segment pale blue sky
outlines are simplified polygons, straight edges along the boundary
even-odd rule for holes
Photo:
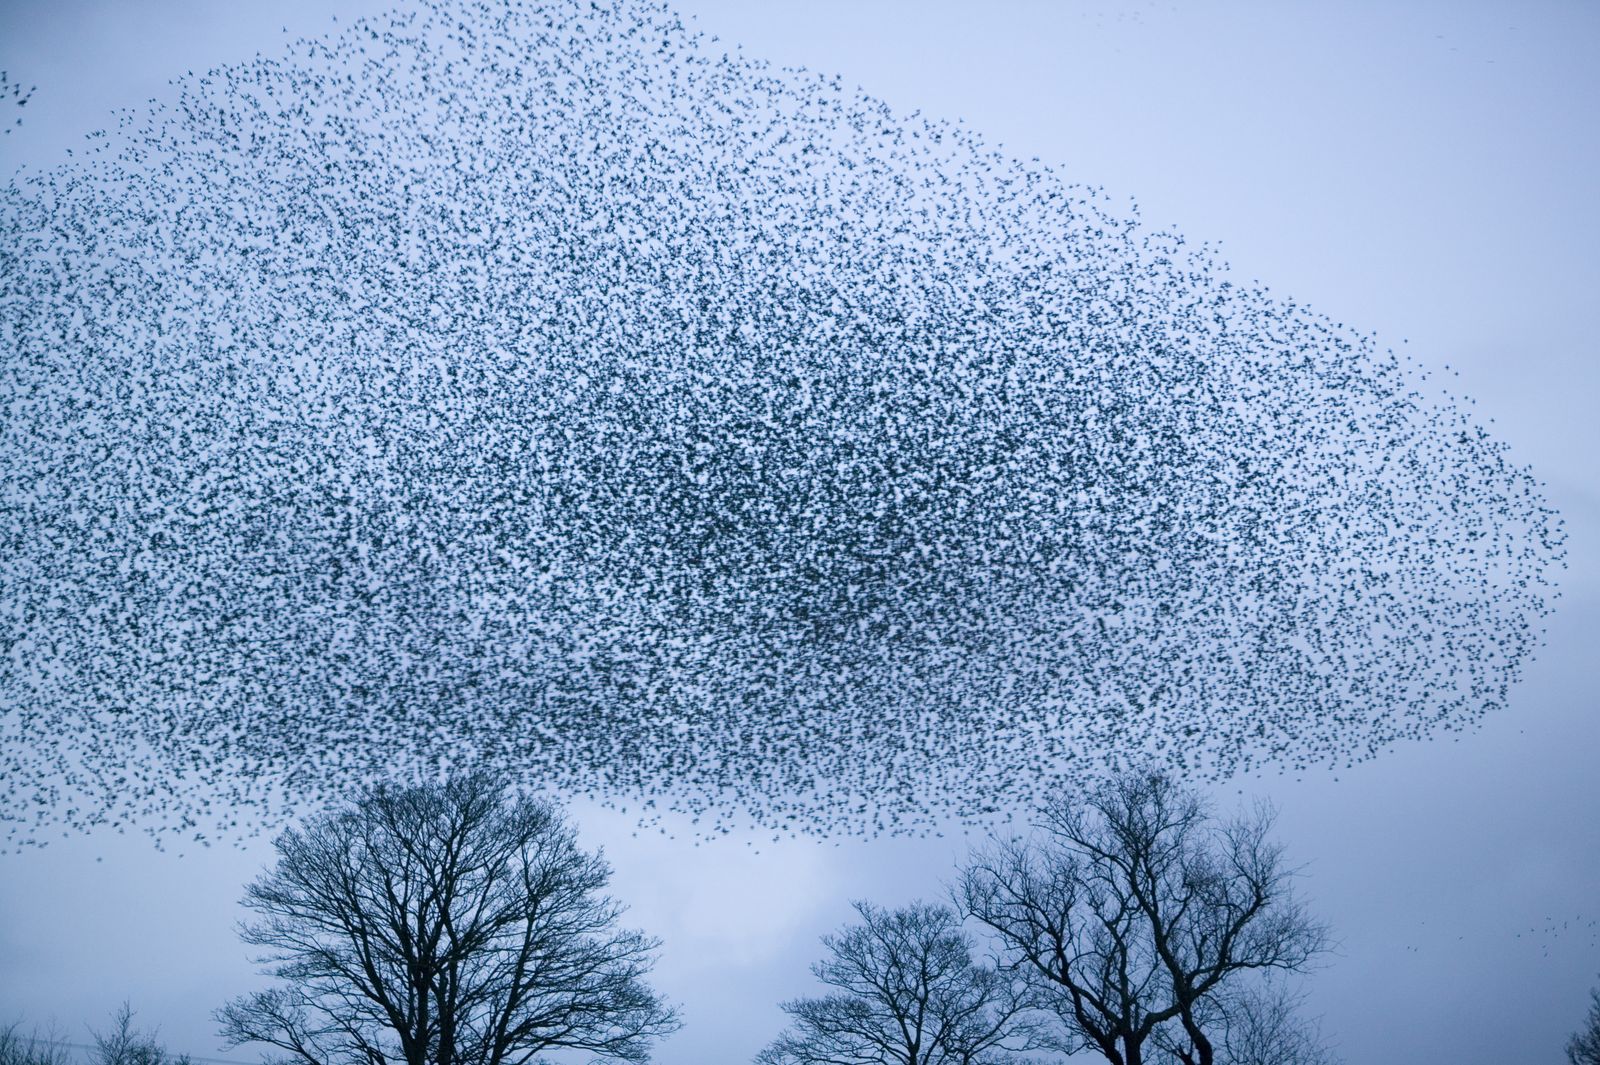
[[[1221,244],[1235,270],[1361,329],[1435,367],[1448,363],[1520,461],[1534,465],[1568,524],[1570,565],[1544,650],[1504,712],[1464,737],[1403,748],[1350,772],[1241,780],[1216,792],[1225,804],[1240,790],[1278,802],[1290,855],[1307,866],[1306,893],[1343,944],[1309,988],[1350,1065],[1555,1063],[1600,974],[1600,933],[1579,926],[1600,917],[1600,727],[1589,669],[1600,628],[1600,490],[1596,350],[1591,310],[1600,287],[1600,79],[1591,60],[1600,44],[1600,7],[1586,3],[1228,4],[683,2],[703,28],[775,62],[838,72],[901,111],[959,118],[1014,153],[1055,163],[1070,178],[1136,197],[1146,221]],[[742,1063],[783,1025],[778,1000],[808,991],[817,936],[847,920],[852,897],[893,904],[936,893],[966,845],[958,839],[689,844],[634,837],[622,817],[579,809],[584,841],[605,846],[634,922],[666,940],[656,983],[683,1007],[687,1024],[657,1055],[667,1065]],[[249,1062],[247,1051],[219,1052],[208,1011],[256,981],[232,929],[242,885],[270,858],[270,847],[157,853],[143,837],[74,837],[0,861],[0,1014],[82,1030],[125,997],[180,1050]],[[116,107],[140,105],[175,74],[272,51],[284,34],[314,34],[382,2],[0,0],[0,69],[37,88],[20,129],[0,138],[0,169],[50,165]]]

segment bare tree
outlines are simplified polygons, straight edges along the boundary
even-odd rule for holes
[[[52,1031],[41,1034],[37,1028],[26,1035],[21,1032],[20,1022],[13,1022],[0,1028],[0,1065],[73,1065],[67,1046]]]
[[[144,1032],[135,1029],[132,1022],[134,1013],[129,1002],[125,1001],[112,1016],[112,1027],[105,1032],[93,1031],[95,1065],[191,1065],[191,1060],[187,1054],[173,1055],[159,1042],[155,1031]]]
[[[1304,996],[1280,980],[1259,980],[1245,987],[1232,987],[1203,1001],[1196,1010],[1200,1026],[1206,1032],[1221,1032],[1216,1059],[1226,1065],[1337,1065],[1338,1060],[1324,1041],[1319,1021],[1305,1015],[1302,1008]],[[1180,1062],[1192,1053],[1192,1045],[1181,1026],[1163,1026],[1154,1033],[1155,1044]]]
[[[509,799],[488,777],[474,774],[437,785],[370,787],[349,807],[279,836],[277,866],[248,887],[244,902],[261,920],[242,929],[244,941],[271,951],[260,960],[288,985],[236,1000],[216,1013],[228,1044],[269,1043],[304,1065],[521,1065],[547,1049],[568,1048],[592,1052],[600,1060],[646,1062],[651,1041],[679,1026],[674,1014],[645,983],[656,941],[616,928],[622,908],[602,893],[611,872],[601,856],[580,851],[573,831],[551,805],[524,798]]]
[[[854,905],[863,922],[822,940],[832,957],[811,967],[815,976],[838,993],[782,1004],[795,1024],[758,1055],[758,1065],[992,1065],[1015,1060],[1012,1054],[1037,1047],[1036,1025],[1029,1021],[1025,986],[993,968],[973,963],[970,938],[961,930],[959,917],[946,906],[919,904],[890,912],[860,901]]]
[[[0,1065],[70,1065],[82,1059],[71,1051],[87,1051],[92,1065],[192,1065],[188,1054],[173,1054],[158,1040],[156,1031],[141,1031],[134,1028],[132,1006],[125,1001],[112,1016],[111,1027],[104,1031],[89,1029],[92,1045],[70,1042],[49,1031],[41,1036],[36,1028],[30,1035],[22,1035],[16,1022],[0,1029]]]
[[[1566,1054],[1570,1065],[1600,1065],[1600,989],[1591,990],[1591,1006],[1584,1027],[1570,1038],[1566,1046]]]
[[[1293,871],[1285,866],[1281,849],[1267,840],[1274,817],[1264,805],[1225,822],[1213,817],[1200,798],[1163,773],[1125,775],[1082,797],[1067,798],[1043,810],[1041,839],[997,843],[970,860],[953,892],[959,906],[994,932],[1011,966],[1027,974],[1063,1023],[1057,1048],[1069,1053],[1093,1047],[1114,1065],[1142,1065],[1147,1041],[1163,1024],[1182,1033],[1166,1041],[1170,1052],[1186,1065],[1213,1065],[1218,1022],[1226,1019],[1224,994],[1242,973],[1271,970],[1300,971],[1327,946],[1327,933],[1292,896]]]

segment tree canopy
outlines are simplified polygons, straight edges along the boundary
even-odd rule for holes
[[[245,941],[269,951],[263,959],[283,985],[236,1000],[216,1013],[228,1044],[268,1043],[303,1065],[375,1065],[389,1060],[415,1065],[521,1065],[547,1049],[567,1048],[591,1052],[600,1060],[645,1061],[652,1040],[677,1028],[675,1012],[644,982],[657,941],[616,926],[623,908],[603,893],[611,872],[601,855],[580,850],[573,830],[550,803],[509,796],[487,776],[473,774],[437,784],[371,786],[347,807],[286,831],[277,839],[278,863],[248,887],[244,903],[259,919],[242,930]]]

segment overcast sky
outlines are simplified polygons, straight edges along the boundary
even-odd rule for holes
[[[1567,523],[1569,567],[1544,649],[1502,713],[1460,738],[1402,747],[1351,771],[1242,779],[1214,791],[1225,807],[1247,796],[1270,797],[1316,913],[1332,923],[1342,947],[1310,984],[1312,1004],[1350,1065],[1556,1063],[1600,973],[1600,723],[1590,678],[1600,627],[1600,448],[1593,310],[1600,287],[1600,72],[1600,6],[1590,3],[1093,4],[686,0],[679,9],[751,55],[841,74],[897,109],[961,119],[1016,154],[1056,163],[1069,178],[1137,198],[1146,221],[1221,244],[1236,272],[1363,330],[1433,366],[1450,365],[1518,460],[1536,468]],[[765,842],[733,839],[695,848],[680,840],[636,837],[623,817],[578,807],[582,840],[605,848],[633,923],[666,940],[655,983],[683,1007],[686,1025],[657,1055],[667,1065],[743,1063],[783,1025],[778,1000],[809,992],[818,936],[845,922],[853,897],[890,905],[937,894],[968,843],[956,838]],[[270,847],[157,850],[143,837],[72,836],[19,855],[0,855],[0,1021],[52,1022],[77,1039],[124,998],[179,1051],[246,1062],[252,1054],[220,1051],[208,1012],[259,981],[233,930],[241,888],[271,857]],[[0,69],[37,90],[19,127],[0,137],[0,172],[52,165],[116,109],[162,95],[169,76],[277,49],[285,35],[314,34],[385,3],[286,0],[0,0]]]

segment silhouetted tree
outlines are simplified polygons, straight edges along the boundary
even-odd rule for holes
[[[1293,872],[1284,865],[1281,848],[1268,841],[1273,813],[1265,806],[1224,822],[1212,816],[1204,803],[1166,774],[1126,774],[1087,794],[1063,799],[1043,810],[1042,838],[996,843],[970,860],[953,892],[959,906],[994,932],[1011,965],[1029,976],[1042,998],[1063,1022],[1057,1047],[1067,1053],[1093,1047],[1115,1065],[1142,1065],[1146,1043],[1162,1024],[1182,1030],[1168,1042],[1172,1054],[1187,1065],[1213,1065],[1218,1022],[1225,1020],[1225,992],[1240,974],[1265,970],[1300,970],[1327,945],[1327,935],[1292,896]]]
[[[112,1016],[111,1027],[104,1031],[89,1029],[93,1044],[88,1046],[68,1041],[52,1033],[41,1036],[37,1030],[24,1037],[15,1023],[0,1029],[0,1065],[75,1065],[83,1060],[74,1050],[88,1051],[87,1061],[95,1065],[192,1065],[188,1054],[172,1054],[159,1042],[155,1031],[140,1031],[133,1027],[134,1010],[125,1001]]]
[[[510,797],[486,776],[472,775],[436,785],[371,787],[347,808],[280,835],[276,867],[249,886],[243,903],[261,918],[242,930],[245,941],[271,950],[263,960],[287,985],[233,1001],[216,1014],[230,1047],[254,1041],[276,1046],[304,1065],[375,1065],[392,1060],[414,1065],[518,1065],[549,1049],[566,1048],[591,1052],[599,1060],[646,1061],[651,1040],[678,1027],[674,1014],[644,982],[657,942],[616,926],[622,908],[601,893],[611,873],[602,858],[579,850],[574,833],[550,804]]]
[[[1303,996],[1279,981],[1256,981],[1245,987],[1232,987],[1206,998],[1196,1009],[1201,1030],[1220,1033],[1215,1059],[1224,1065],[1336,1065],[1337,1059],[1324,1041],[1319,1023],[1302,1013]],[[1182,1026],[1158,1026],[1152,1042],[1180,1062],[1192,1057],[1192,1047]]]
[[[811,967],[817,978],[838,993],[783,1003],[794,1025],[758,1055],[758,1065],[984,1065],[1016,1061],[1012,1054],[1039,1046],[1034,1025],[1027,1020],[1026,986],[996,969],[973,963],[970,938],[960,929],[960,918],[946,906],[917,904],[890,912],[860,901],[854,905],[863,922],[822,940],[832,957]]]
[[[1566,1054],[1570,1065],[1600,1065],[1600,989],[1591,990],[1591,1006],[1584,1027],[1570,1038],[1566,1047]]]
[[[186,1054],[172,1055],[157,1039],[155,1031],[143,1032],[134,1028],[132,1021],[134,1013],[129,1003],[125,1001],[112,1016],[112,1026],[105,1032],[93,1031],[95,1065],[191,1065],[191,1058]]]
[[[20,1021],[0,1027],[0,1065],[73,1065],[68,1049],[53,1033],[40,1034],[37,1028],[25,1036],[21,1031]]]

